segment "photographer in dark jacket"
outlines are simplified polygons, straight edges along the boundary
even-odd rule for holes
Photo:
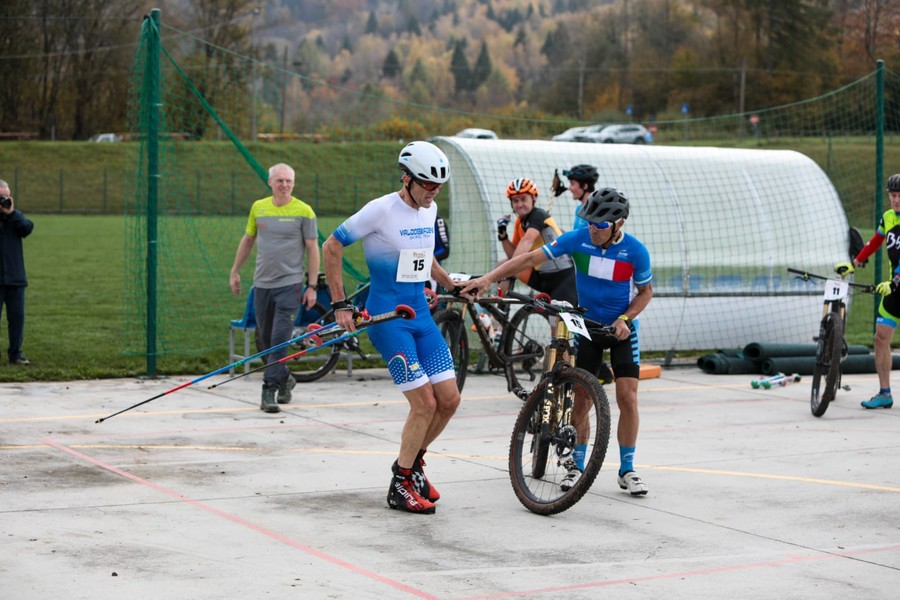
[[[25,288],[27,284],[24,262],[22,240],[33,231],[33,223],[21,211],[17,210],[7,182],[0,180],[0,315],[6,306],[9,340],[8,355],[10,364],[26,366],[31,364],[23,355],[21,349],[24,336],[25,308]]]

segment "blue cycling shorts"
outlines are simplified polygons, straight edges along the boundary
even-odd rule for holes
[[[370,339],[385,361],[396,385],[402,392],[420,387],[429,382],[433,384],[455,377],[453,359],[443,336],[429,313],[425,312],[422,316],[408,321],[399,319],[372,326],[368,331]]]

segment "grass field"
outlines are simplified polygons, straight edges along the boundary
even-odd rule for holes
[[[30,369],[13,368],[0,361],[0,381],[59,380],[141,375],[147,364],[142,356],[127,355],[129,329],[125,324],[129,314],[126,281],[136,279],[126,262],[126,218],[121,215],[128,190],[138,173],[135,143],[101,144],[70,142],[0,142],[0,177],[11,182],[18,204],[36,223],[35,233],[24,243],[30,285],[27,293],[26,356],[36,364]],[[182,143],[176,159],[188,174],[178,181],[196,215],[226,224],[214,234],[218,245],[207,268],[214,273],[221,271],[221,289],[196,291],[186,287],[169,301],[169,309],[204,303],[207,297],[222,298],[199,319],[212,338],[221,340],[221,346],[193,353],[159,357],[158,372],[168,374],[202,374],[227,364],[227,321],[240,315],[246,299],[233,297],[227,292],[227,275],[246,215],[246,200],[261,196],[262,184],[230,144],[223,142]],[[298,166],[298,194],[316,207],[322,231],[328,232],[366,200],[396,186],[396,142],[328,143],[251,143],[250,151],[265,166],[284,159]],[[852,223],[871,233],[873,185],[868,171],[874,157],[871,138],[820,139],[802,138],[766,140],[746,138],[739,142],[692,139],[691,144],[754,148],[789,148],[811,156],[830,175],[842,197],[868,198],[867,202],[845,206]],[[848,335],[850,343],[871,345],[872,299],[861,295],[852,310]],[[900,165],[900,147],[888,143],[886,164]],[[364,268],[359,244],[347,253],[353,265]],[[1,325],[0,346],[6,349],[6,329]],[[252,265],[245,266],[244,280],[250,282]]]
[[[125,288],[125,220],[120,216],[34,215],[35,231],[25,242],[26,261],[30,285],[27,291],[27,313],[24,352],[35,365],[27,368],[9,366],[0,360],[0,381],[66,380],[144,375],[146,362],[143,356],[127,356]],[[227,365],[227,322],[241,315],[246,298],[227,295],[227,304],[215,314],[211,312],[205,325],[214,340],[221,339],[221,344],[208,351],[186,355],[162,356],[158,361],[158,373],[167,375],[204,373]],[[860,296],[852,312],[848,338],[850,343],[871,345],[871,297]],[[233,256],[231,252],[220,260],[222,288],[226,289],[228,273]],[[323,218],[320,227],[329,232],[337,225],[340,218]],[[356,265],[364,266],[356,244],[349,255]],[[171,301],[176,306],[197,301],[196,297],[181,297]],[[7,345],[5,323],[0,329],[0,346],[4,351]],[[249,281],[252,265],[244,268],[244,280]],[[235,247],[240,234],[238,230],[229,247]]]
[[[35,364],[26,368],[9,366],[5,360],[0,361],[0,381],[65,380],[133,376],[145,374],[146,361],[144,356],[127,356],[126,315],[135,313],[126,310],[125,219],[117,216],[29,215],[35,223],[34,232],[24,242],[29,287],[26,292],[26,328],[23,352]],[[229,303],[219,310],[220,314],[210,314],[205,326],[214,339],[221,339],[221,344],[212,350],[188,355],[162,356],[158,361],[158,373],[171,375],[205,373],[228,364],[227,348],[228,322],[242,315],[246,298],[226,295]],[[237,226],[228,254],[220,260],[222,289],[227,290],[228,273],[241,232],[242,220],[236,220]],[[168,308],[204,300],[187,295],[173,300]],[[0,349],[5,353],[8,341],[4,315],[0,328]],[[319,222],[323,231],[331,231],[341,219],[324,218]],[[365,267],[356,246],[348,254],[356,266]],[[245,282],[250,282],[252,274],[252,261],[248,261],[242,273]]]

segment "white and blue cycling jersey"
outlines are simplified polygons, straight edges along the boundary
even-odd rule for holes
[[[428,382],[434,383],[455,377],[453,361],[445,340],[432,319],[424,292],[425,284],[430,278],[434,251],[436,204],[428,208],[414,208],[405,203],[397,192],[371,201],[337,228],[332,235],[345,247],[361,239],[371,282],[366,308],[371,315],[392,311],[400,304],[413,307],[417,317],[410,321],[396,320],[372,326],[368,332],[370,339],[386,362],[395,382],[402,391],[416,388]]]
[[[398,193],[394,192],[371,201],[337,228],[333,235],[345,247],[362,239],[365,260],[368,266],[371,286],[366,306],[372,315],[391,310],[400,303],[413,307],[417,314],[429,312],[424,293],[425,281],[429,280],[434,247],[434,227],[437,210],[436,203],[428,208],[413,208],[404,202]],[[422,276],[416,281],[417,274]]]

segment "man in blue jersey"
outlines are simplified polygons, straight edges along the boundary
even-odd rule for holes
[[[424,453],[443,430],[459,405],[460,393],[456,384],[453,360],[444,338],[431,317],[424,292],[425,282],[432,278],[447,289],[453,289],[456,284],[434,258],[436,206],[434,199],[449,176],[449,164],[444,152],[429,142],[417,141],[409,144],[401,151],[398,161],[402,171],[400,190],[371,201],[337,228],[323,245],[326,276],[332,292],[336,323],[349,331],[356,330],[352,318],[354,307],[347,303],[342,278],[343,247],[362,240],[371,283],[366,309],[372,314],[387,312],[404,303],[416,311],[416,319],[390,321],[371,327],[369,337],[386,362],[396,385],[404,393],[410,408],[402,434],[399,455],[392,468],[393,474],[387,498],[389,508],[415,513],[432,514],[440,495],[424,474]]]
[[[639,426],[638,399],[639,366],[638,317],[652,299],[652,275],[649,253],[641,241],[622,230],[630,210],[628,199],[615,189],[605,188],[592,192],[578,213],[590,226],[562,234],[555,242],[509,260],[480,278],[467,282],[462,291],[481,293],[493,282],[513,274],[528,266],[537,266],[545,261],[566,254],[575,262],[579,305],[587,309],[586,319],[615,327],[618,342],[610,348],[611,364],[615,377],[616,398],[620,413],[617,432],[620,453],[619,486],[635,496],[648,494],[647,486],[634,470],[634,455]],[[579,337],[575,365],[597,375],[603,360],[604,348],[593,341]],[[561,483],[562,490],[570,489],[584,468],[585,446],[579,443],[572,458],[562,464],[569,471]],[[578,431],[579,441],[586,438],[587,432]]]

